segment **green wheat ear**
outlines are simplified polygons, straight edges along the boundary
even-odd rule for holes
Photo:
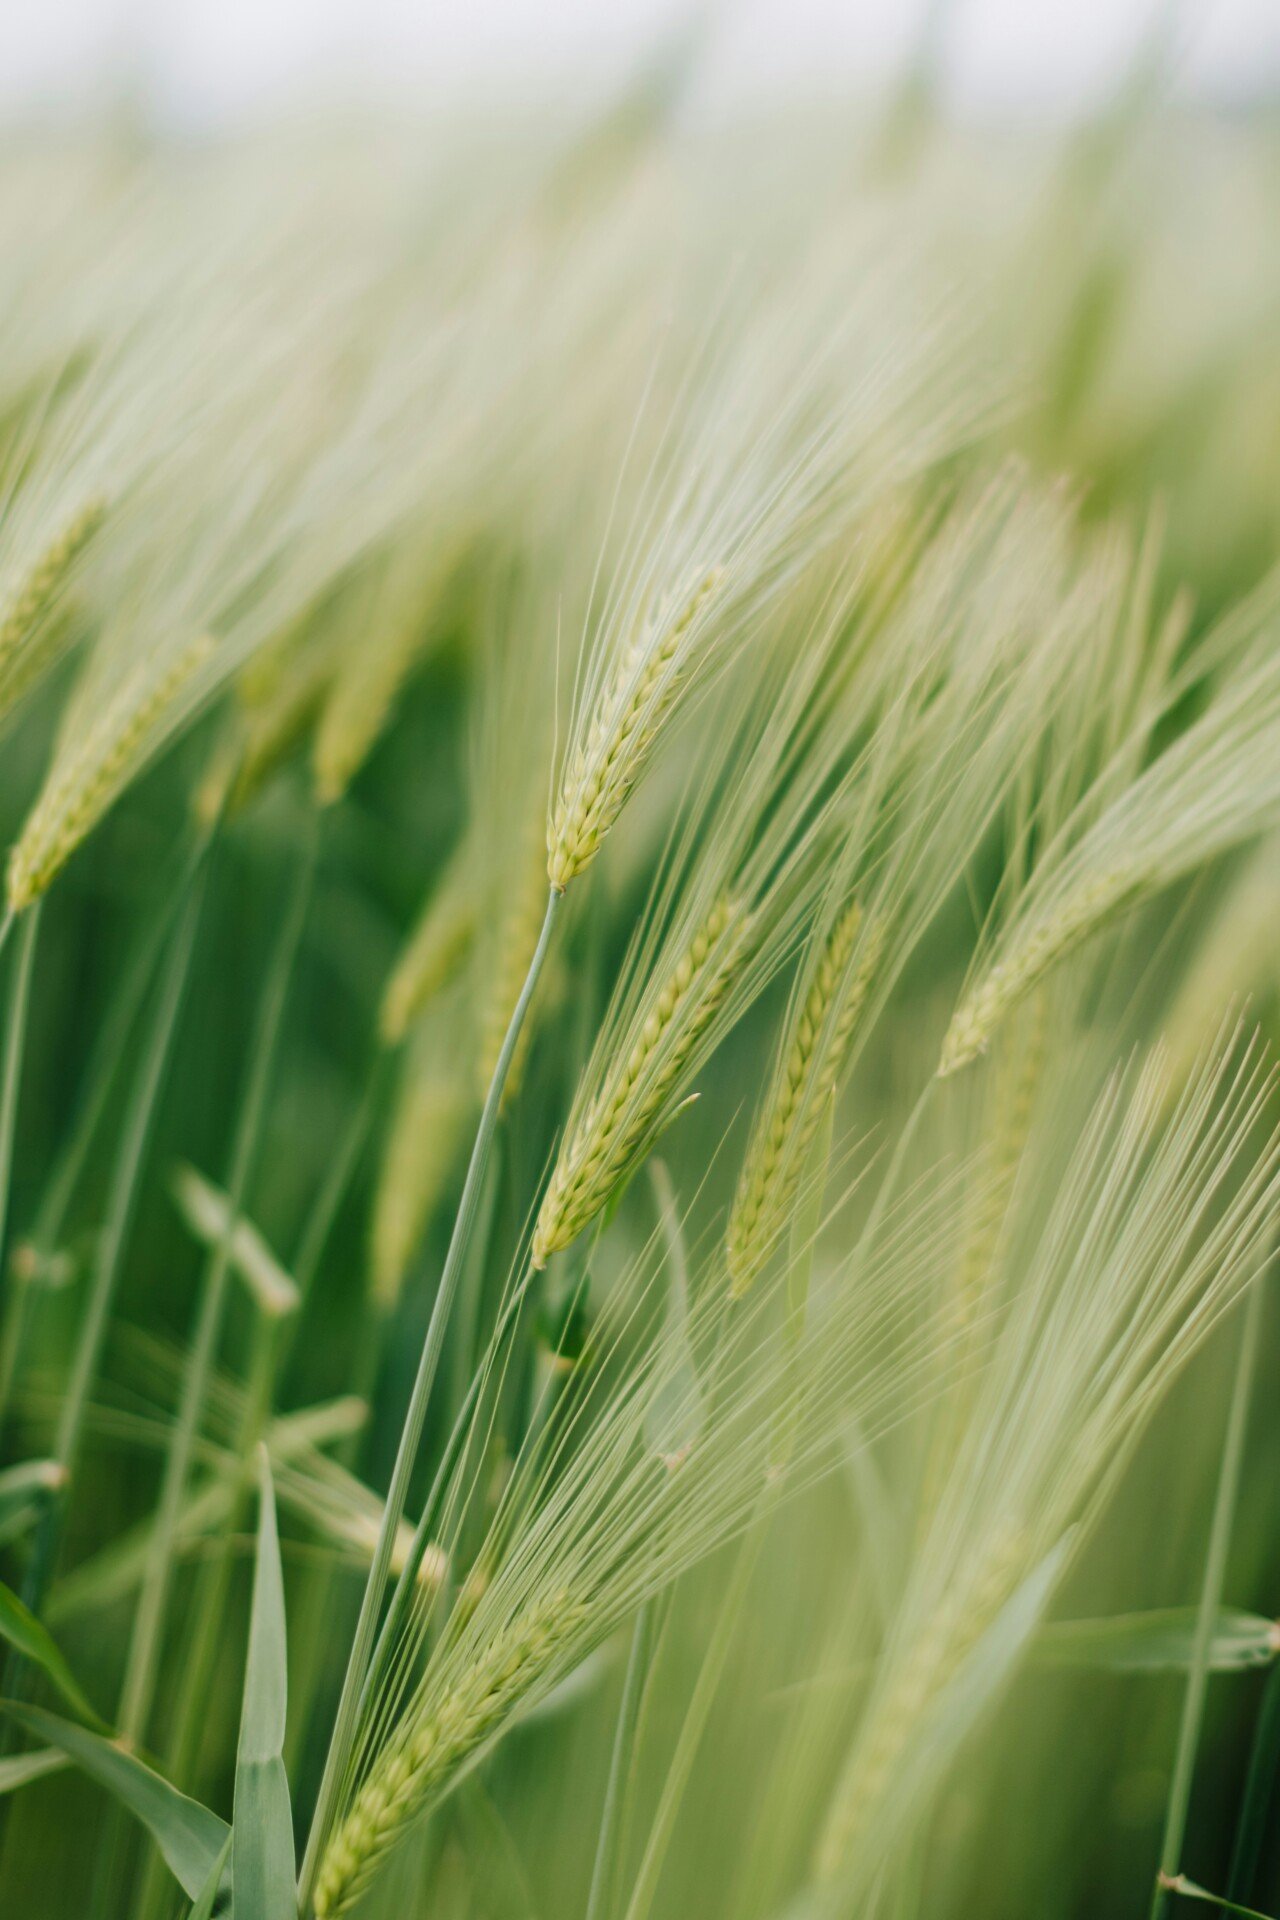
[[[11,909],[20,912],[46,891],[60,870],[144,761],[170,709],[212,659],[217,645],[210,636],[200,636],[187,644],[157,670],[145,664],[128,676],[85,731],[62,744],[41,792],[11,852],[8,871],[8,896]]]
[[[810,1148],[837,1083],[879,964],[883,945],[883,922],[864,930],[861,905],[854,900],[838,918],[818,956],[809,987],[784,1038],[781,1063],[769,1098],[759,1113],[738,1184],[726,1233],[726,1258],[733,1297],[741,1298],[755,1281],[791,1221]]]
[[[620,653],[610,677],[588,717],[584,739],[570,747],[560,793],[551,814],[547,834],[547,875],[551,885],[561,891],[592,862],[630,795],[674,707],[682,681],[689,678],[689,655],[697,642],[711,602],[724,585],[724,569],[716,567],[704,574],[692,589],[674,597],[671,607],[659,610]]]
[[[637,1156],[658,1126],[691,1057],[721,1008],[745,959],[752,920],[743,902],[722,897],[666,975],[656,983],[651,1005],[631,1048],[585,1111],[559,1154],[535,1224],[530,1255],[535,1269],[544,1266],[552,1254],[572,1243],[632,1170]]]

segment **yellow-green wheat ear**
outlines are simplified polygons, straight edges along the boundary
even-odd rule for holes
[[[593,708],[584,740],[571,748],[561,789],[550,816],[547,838],[547,874],[550,884],[560,892],[591,863],[630,795],[670,713],[684,676],[682,656],[694,631],[724,579],[723,568],[710,569],[674,609],[650,621],[623,652]]]
[[[379,1011],[379,1033],[385,1045],[399,1044],[420,1012],[459,974],[472,952],[476,930],[476,904],[463,860],[455,859],[430,897],[399,954],[386,985]]]
[[[79,740],[61,750],[12,850],[8,870],[8,900],[13,912],[20,912],[46,891],[60,870],[148,755],[155,733],[178,696],[213,655],[217,642],[203,634],[189,643],[149,682],[130,675]]]
[[[658,989],[623,1063],[585,1109],[558,1157],[535,1224],[530,1256],[535,1269],[544,1267],[551,1254],[568,1246],[605,1205],[649,1139],[693,1054],[728,994],[747,950],[751,919],[745,903],[725,897],[718,901]]]
[[[843,910],[829,934],[790,1029],[771,1093],[755,1124],[727,1225],[725,1249],[732,1297],[741,1299],[756,1281],[789,1222],[814,1136],[840,1075],[855,1030],[874,979],[883,945],[882,923],[873,922],[863,931],[862,910],[856,900]]]
[[[443,1699],[421,1702],[384,1749],[322,1855],[313,1899],[317,1920],[331,1920],[349,1910],[362,1893],[385,1856],[412,1823],[549,1669],[580,1627],[587,1611],[566,1592],[557,1591],[536,1604],[477,1649],[473,1662]]]
[[[1027,927],[1001,959],[987,969],[963,997],[952,1018],[944,1042],[937,1071],[943,1078],[969,1065],[987,1051],[1001,1022],[1045,976],[1113,913],[1126,904],[1134,893],[1134,880],[1127,867],[1118,861],[1108,873],[1088,878],[1063,896],[1052,912]]]
[[[93,497],[76,513],[40,556],[0,619],[0,676],[6,673],[14,655],[55,597],[74,564],[99,529],[106,515],[107,505],[103,497]]]

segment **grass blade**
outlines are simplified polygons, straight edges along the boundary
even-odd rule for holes
[[[26,1660],[39,1667],[67,1705],[86,1723],[102,1731],[107,1731],[106,1724],[94,1711],[62,1653],[47,1630],[8,1587],[0,1583],[0,1635]]]
[[[234,1901],[238,1920],[292,1920],[295,1913],[295,1870],[290,1799],[283,1758],[287,1696],[287,1655],[284,1598],[274,1495],[268,1456],[261,1450],[261,1501],[249,1644],[235,1780],[232,1862]]]
[[[0,1797],[13,1792],[33,1781],[65,1768],[69,1763],[66,1754],[52,1748],[40,1748],[0,1761]]]
[[[202,1804],[188,1798],[123,1747],[69,1721],[35,1707],[6,1703],[5,1709],[29,1734],[61,1750],[72,1762],[104,1788],[151,1833],[173,1875],[191,1899],[199,1898],[230,1834],[226,1823]]]
[[[229,1832],[227,1838],[190,1913],[189,1920],[211,1920],[225,1876],[234,1837]]]
[[[1131,1672],[1188,1671],[1195,1656],[1199,1614],[1196,1608],[1177,1608],[1103,1618],[1054,1623],[1043,1631],[1036,1650],[1038,1660],[1054,1665]],[[1238,1610],[1219,1608],[1213,1620],[1205,1658],[1210,1672],[1239,1671],[1272,1665],[1280,1653],[1280,1627],[1274,1620]]]

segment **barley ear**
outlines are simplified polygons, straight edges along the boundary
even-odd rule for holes
[[[551,885],[560,892],[591,863],[638,780],[685,677],[685,654],[708,606],[724,582],[724,569],[712,568],[670,609],[648,622],[623,652],[595,704],[584,739],[570,751],[560,793],[550,815],[547,838],[547,875]]]
[[[1107,872],[1090,878],[1065,893],[1056,907],[1026,927],[1004,955],[985,971],[963,997],[947,1029],[937,1072],[943,1078],[965,1067],[985,1053],[1005,1016],[1065,957],[1135,896],[1135,879],[1122,863]]]
[[[619,1068],[608,1077],[599,1094],[587,1104],[558,1157],[535,1224],[530,1257],[535,1268],[543,1267],[552,1253],[567,1247],[606,1204],[652,1139],[690,1061],[728,994],[747,950],[752,919],[744,903],[726,896],[718,901],[651,1000],[643,1022]]]
[[[101,526],[106,514],[106,500],[93,496],[71,519],[40,556],[0,619],[0,676],[6,675],[16,653],[56,596],[75,562]]]
[[[757,1120],[737,1188],[726,1233],[726,1256],[732,1298],[742,1298],[758,1277],[789,1221],[812,1141],[835,1089],[878,966],[883,946],[883,922],[871,922],[859,941],[863,913],[855,900],[837,918],[814,968],[812,980],[795,1014],[770,1094]]]
[[[47,890],[53,879],[147,757],[158,729],[176,700],[214,653],[216,642],[206,634],[191,641],[151,680],[130,675],[87,728],[83,737],[61,751],[11,853],[8,871],[8,898],[13,912],[21,911]]]

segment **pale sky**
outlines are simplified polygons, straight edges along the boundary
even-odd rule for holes
[[[690,9],[688,0],[0,0],[4,54],[0,66],[0,113],[92,102],[128,84],[179,124],[217,124],[317,93],[455,90],[489,82],[538,88],[570,79],[587,86],[615,79]],[[974,107],[1068,110],[1101,90],[1169,0],[951,0],[945,8],[945,68],[952,97]],[[702,87],[711,100],[813,85],[867,84],[893,71],[913,45],[928,0],[711,0],[699,10],[711,18]],[[1280,0],[1184,0],[1177,12],[1182,84],[1197,93],[1228,97],[1280,85]]]

